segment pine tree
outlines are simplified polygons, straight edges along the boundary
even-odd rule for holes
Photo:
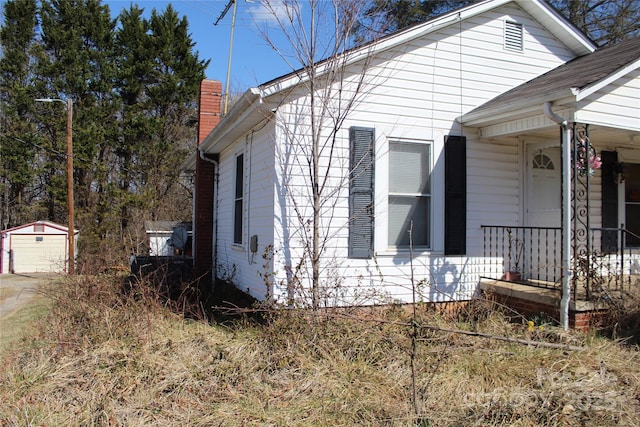
[[[36,0],[11,0],[3,4],[4,24],[0,32],[0,44],[2,51],[0,62],[0,109],[1,113],[0,138],[0,228],[5,229],[19,224],[29,218],[27,212],[32,196],[32,183],[36,173],[34,166],[34,157],[36,153],[36,143],[30,123],[33,111],[34,88],[33,83],[34,77],[29,65],[34,47],[36,20]]]
[[[197,99],[200,83],[205,76],[204,71],[208,65],[209,61],[200,60],[193,50],[194,44],[188,33],[188,22],[184,16],[181,20],[174,9],[169,5],[161,14],[153,9],[149,23],[151,54],[154,66],[151,75],[152,79],[146,88],[145,99],[147,119],[147,129],[151,131],[151,138],[144,166],[145,175],[144,183],[151,200],[157,202],[150,209],[156,217],[182,215],[188,215],[190,207],[187,194],[183,192],[180,200],[175,200],[171,203],[162,202],[181,195],[174,193],[179,190],[178,179],[180,171],[179,165],[186,156],[188,148],[193,148],[197,110]]]
[[[118,17],[120,24],[115,36],[116,44],[117,77],[115,87],[122,103],[118,145],[115,152],[116,156],[114,167],[117,174],[117,188],[114,189],[116,202],[119,207],[121,226],[126,229],[135,215],[134,208],[143,209],[151,207],[141,190],[146,166],[144,161],[146,150],[150,145],[150,135],[154,132],[149,126],[146,89],[153,80],[154,59],[150,53],[152,52],[149,31],[149,22],[142,17],[144,10],[133,4],[128,10],[123,10]]]
[[[189,220],[191,210],[190,195],[179,183],[180,164],[194,144],[198,89],[208,62],[199,59],[188,31],[187,18],[180,18],[171,6],[161,12],[152,9],[150,20],[143,18],[143,9],[134,5],[119,14],[120,26],[116,33],[118,73],[116,89],[122,101],[119,145],[117,151],[119,178],[118,192],[122,225],[131,229],[142,228],[141,219],[165,219]]]
[[[198,89],[209,61],[200,60],[188,32],[188,22],[169,7],[161,12],[153,10],[149,19],[143,18],[143,9],[133,6],[119,14],[119,22],[111,18],[109,8],[97,0],[8,0],[3,4],[4,20],[1,32],[2,55],[0,59],[2,122],[0,145],[2,176],[0,183],[0,225],[4,228],[26,221],[45,219],[65,223],[67,216],[66,155],[66,108],[60,103],[35,103],[36,97],[73,101],[73,127],[75,224],[80,230],[80,262],[90,260],[95,263],[117,256],[124,258],[139,246],[142,239],[128,239],[142,229],[141,219],[188,219],[190,214],[189,193],[178,184],[179,165],[194,145]]]
[[[71,98],[74,104],[73,117],[74,184],[77,227],[83,229],[82,240],[85,249],[80,253],[86,256],[98,251],[98,242],[114,229],[114,219],[110,212],[109,187],[111,167],[109,163],[117,137],[117,112],[118,102],[113,91],[114,73],[114,33],[115,21],[111,19],[109,8],[100,4],[100,0],[54,0],[43,2],[40,10],[43,55],[39,58],[37,72],[45,85],[44,92],[39,96],[63,99]],[[47,122],[48,135],[52,146],[59,146],[65,135],[64,109],[57,103],[40,108],[42,120]],[[52,179],[49,193],[49,204],[62,204],[58,193],[52,191],[61,187],[57,179]],[[58,176],[60,158],[52,158],[47,168],[51,176]],[[54,209],[49,212],[50,219],[58,219],[61,213]]]

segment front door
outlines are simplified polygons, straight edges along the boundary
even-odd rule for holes
[[[559,230],[549,230],[548,227],[560,228],[561,224],[561,147],[548,144],[529,144],[527,151],[527,172],[526,222],[529,227],[523,235],[524,243],[524,256],[523,265],[525,278],[550,282],[555,282],[560,271],[560,249],[561,239]]]
[[[527,211],[528,217],[528,225],[536,227],[559,227],[561,223],[561,156],[560,147],[543,147],[531,145],[528,151],[529,188],[528,207]]]

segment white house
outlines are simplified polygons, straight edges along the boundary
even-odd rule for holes
[[[0,248],[0,274],[12,273],[16,274],[40,272],[62,272],[67,271],[68,253],[68,228],[58,224],[46,221],[37,221],[1,231]],[[78,230],[74,230],[74,236],[77,244]]]
[[[485,0],[399,32],[340,56],[342,78],[328,77],[334,58],[318,63],[314,108],[336,109],[326,117],[341,117],[337,125],[329,120],[314,129],[309,122],[312,101],[306,73],[293,73],[247,90],[221,122],[201,136],[197,151],[185,165],[196,171],[194,230],[196,266],[211,271],[213,280],[227,280],[259,299],[270,298],[288,304],[307,301],[316,282],[320,305],[397,302],[466,300],[476,294],[481,277],[499,277],[517,268],[522,278],[559,284],[577,264],[561,265],[561,254],[575,254],[571,261],[576,263],[584,245],[589,250],[622,246],[632,249],[640,244],[640,211],[640,40],[596,51],[596,45],[542,0]],[[314,253],[310,136],[318,128],[323,142],[318,158],[322,193],[319,203],[317,270],[309,255]],[[197,240],[206,239],[210,252],[198,251]],[[344,118],[338,109],[355,99]],[[591,230],[606,228],[594,239]],[[570,216],[563,223],[561,206]],[[576,237],[567,244],[567,234]]]

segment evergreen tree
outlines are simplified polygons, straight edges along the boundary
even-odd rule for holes
[[[168,219],[189,220],[191,210],[190,193],[179,184],[180,164],[194,144],[199,86],[209,61],[199,60],[197,53],[193,51],[194,44],[188,33],[188,23],[186,18],[180,18],[170,5],[162,12],[152,10],[150,19],[143,19],[143,10],[134,5],[119,14],[120,26],[116,33],[118,72],[116,89],[123,103],[120,127],[120,143],[117,150],[119,177],[118,189],[122,224],[132,228],[142,228],[141,219]]]
[[[119,142],[115,152],[116,156],[115,168],[118,176],[116,186],[113,190],[119,208],[121,225],[125,229],[135,215],[135,207],[142,210],[150,208],[151,204],[147,204],[141,189],[146,166],[143,160],[150,145],[150,137],[153,131],[149,126],[147,110],[148,97],[145,90],[153,80],[154,61],[149,33],[149,23],[142,16],[144,10],[135,5],[131,5],[130,9],[121,11],[119,18],[120,25],[115,35],[116,43],[117,76],[115,88],[122,102]]]
[[[63,99],[71,98],[74,104],[73,115],[74,186],[77,227],[83,230],[79,254],[87,257],[100,251],[98,243],[114,230],[114,224],[108,190],[110,179],[110,161],[117,135],[117,114],[118,102],[113,91],[114,75],[114,35],[115,21],[111,19],[109,8],[101,4],[99,0],[54,0],[42,2],[40,11],[43,55],[39,58],[37,71],[45,86],[42,96]],[[40,108],[42,121],[49,121],[46,126],[52,146],[59,146],[66,133],[65,112],[58,103]],[[60,159],[54,157],[47,168],[51,175],[60,170]],[[61,205],[58,194],[50,190],[49,203]],[[60,212],[53,210],[48,213],[54,220],[60,218]],[[60,183],[56,180],[51,180],[51,189],[60,189]]]
[[[153,66],[144,96],[144,104],[146,116],[145,129],[150,140],[145,148],[147,153],[143,160],[142,169],[144,173],[142,180],[148,199],[155,203],[150,207],[154,219],[170,216],[185,216],[189,213],[190,205],[188,194],[183,192],[179,200],[174,199],[178,190],[179,165],[185,157],[188,149],[194,146],[199,86],[209,61],[201,61],[193,50],[194,44],[188,33],[188,23],[186,18],[180,19],[174,9],[170,5],[161,13],[153,9],[149,23],[149,32],[150,56]]]
[[[189,35],[187,18],[179,18],[172,6],[161,12],[153,10],[149,19],[143,18],[143,10],[134,5],[120,14],[119,21],[111,18],[109,8],[97,0],[8,0],[3,4],[4,20],[0,31],[2,52],[0,60],[1,91],[0,178],[0,224],[3,228],[42,218],[66,224],[67,214],[66,158],[66,108],[60,103],[34,103],[35,98],[52,98],[73,101],[74,197],[76,209],[75,224],[81,230],[79,256],[97,264],[115,258],[126,259],[131,250],[139,249],[142,238],[127,239],[140,233],[143,219],[189,219],[191,206],[189,194],[179,183],[179,165],[194,145],[198,89],[209,61],[200,60]]]
[[[15,226],[28,219],[28,208],[33,197],[33,182],[36,172],[34,165],[34,157],[36,153],[36,143],[30,122],[33,110],[34,87],[33,82],[34,76],[30,66],[37,21],[35,0],[11,0],[3,4],[4,24],[0,31],[0,43],[2,54],[0,61],[0,121],[0,228],[4,229]]]

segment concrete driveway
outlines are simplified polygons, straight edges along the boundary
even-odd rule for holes
[[[35,297],[40,286],[44,283],[56,279],[59,275],[47,273],[35,273],[31,274],[4,274],[0,275],[0,318],[4,317],[9,315],[19,308],[26,304]]]

